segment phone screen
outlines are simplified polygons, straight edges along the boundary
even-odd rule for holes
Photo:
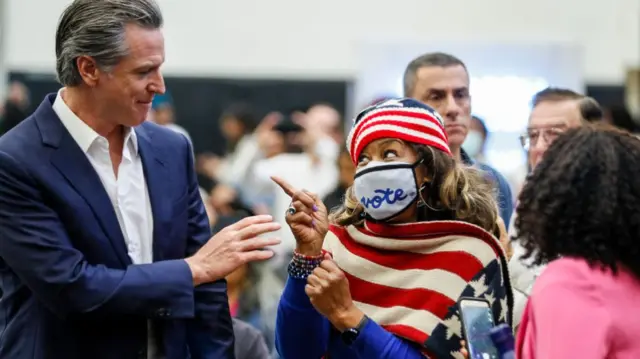
[[[491,329],[495,326],[492,313],[488,303],[484,301],[472,300],[460,300],[460,310],[464,324],[465,338],[469,351],[469,359],[499,359],[498,353],[489,335]]]

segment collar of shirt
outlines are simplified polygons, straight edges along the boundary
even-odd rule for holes
[[[472,166],[475,165],[475,160],[472,158],[461,148],[460,151],[460,156],[462,163],[463,163],[468,166]]]
[[[68,106],[64,101],[61,95],[64,89],[60,89],[53,104],[53,109],[56,113],[67,130],[85,154],[87,153],[94,142],[100,138],[104,138],[96,132],[76,115]],[[138,155],[138,145],[136,133],[132,128],[128,127],[125,130],[125,145],[129,147],[131,153]]]

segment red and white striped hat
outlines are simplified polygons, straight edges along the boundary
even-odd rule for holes
[[[353,126],[347,138],[347,147],[353,163],[357,164],[359,156],[364,148],[373,141],[382,138],[394,138],[413,143],[422,144],[435,148],[451,155],[442,117],[432,108],[416,100],[403,98],[388,100],[374,105],[365,109],[356,116]]]

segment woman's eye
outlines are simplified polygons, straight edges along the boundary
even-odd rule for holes
[[[392,150],[388,150],[384,152],[384,158],[393,158],[398,157],[398,155],[396,151]]]
[[[365,156],[360,156],[358,159],[358,164],[362,164],[368,161],[368,158]]]

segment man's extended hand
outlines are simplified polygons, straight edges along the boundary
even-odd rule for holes
[[[259,215],[245,218],[225,228],[214,236],[196,253],[185,260],[191,269],[195,286],[216,281],[223,278],[245,263],[269,259],[273,256],[273,252],[264,248],[279,244],[280,240],[276,238],[266,238],[258,237],[262,234],[271,232],[280,229],[280,225],[274,222],[272,217],[268,215]]]

